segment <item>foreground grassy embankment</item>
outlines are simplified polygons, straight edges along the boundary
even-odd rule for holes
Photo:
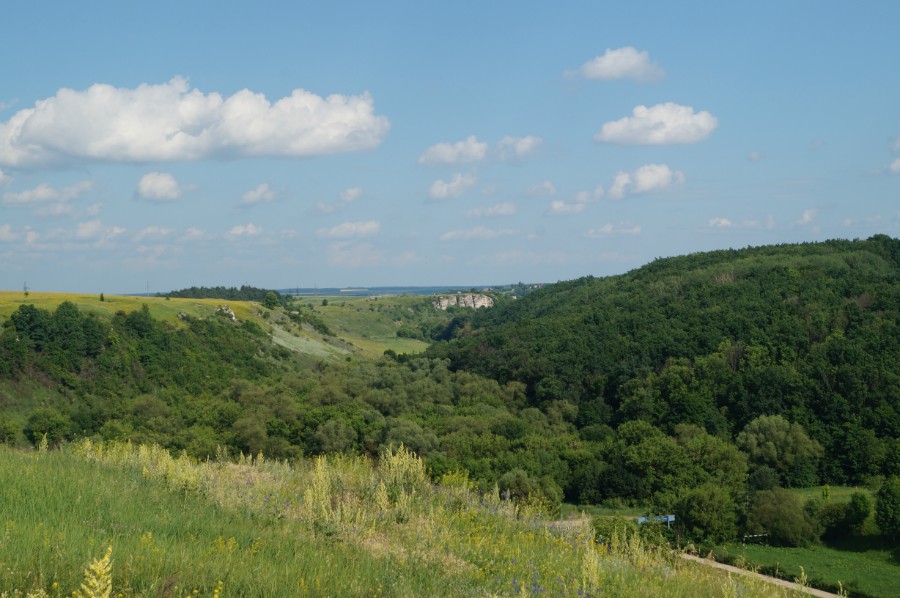
[[[341,595],[457,596],[472,595],[599,595],[638,596],[789,595],[788,591],[749,580],[735,579],[675,559],[665,551],[643,545],[637,538],[614,539],[610,545],[597,545],[588,529],[554,529],[540,518],[495,498],[472,495],[464,475],[451,476],[440,487],[427,483],[422,462],[404,451],[385,455],[375,467],[364,458],[333,457],[291,466],[258,459],[196,463],[186,458],[174,459],[161,449],[123,445],[98,446],[88,442],[56,452],[27,452],[0,449],[0,511],[3,515],[0,549],[0,588],[9,593],[41,590],[60,596],[79,586],[84,566],[112,548],[112,592],[126,596],[182,596],[192,592],[240,596]]]

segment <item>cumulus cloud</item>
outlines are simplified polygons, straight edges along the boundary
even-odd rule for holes
[[[363,193],[363,189],[360,187],[352,187],[345,190],[341,192],[340,197],[340,201],[345,204],[353,202],[357,200],[361,197]]]
[[[104,226],[100,220],[93,220],[82,222],[77,224],[75,232],[75,239],[88,240],[105,241],[116,237],[126,232],[125,228],[113,226],[110,227]]]
[[[488,145],[483,142],[479,142],[476,136],[471,135],[464,140],[453,143],[442,142],[429,147],[418,159],[419,164],[455,164],[476,162],[481,160],[486,156]]]
[[[548,210],[549,215],[571,215],[583,212],[586,208],[586,203],[577,201],[573,202],[568,202],[561,200],[555,200],[550,203]]]
[[[438,180],[434,181],[430,187],[428,193],[429,197],[433,199],[447,199],[457,197],[475,185],[477,180],[473,175],[457,173],[452,177],[450,181]]]
[[[534,136],[519,137],[505,136],[497,143],[497,154],[501,160],[509,160],[521,158],[537,149],[543,142],[542,138]]]
[[[244,225],[236,225],[230,229],[229,234],[233,236],[254,236],[258,235],[262,232],[262,228],[251,223]]]
[[[627,225],[621,225],[615,226],[610,223],[608,223],[597,229],[592,228],[585,232],[585,236],[589,238],[600,238],[614,234],[637,235],[641,233],[641,227],[638,225],[631,226]]]
[[[811,208],[804,211],[800,219],[795,222],[800,225],[804,225],[809,223],[814,220],[817,215],[819,211],[817,208]]]
[[[734,226],[733,222],[730,219],[722,217],[714,217],[709,220],[708,225],[711,228],[717,228],[721,229],[730,228]]]
[[[271,190],[269,184],[264,182],[259,185],[255,188],[244,193],[241,198],[240,203],[243,205],[249,205],[272,202],[275,198],[275,192]]]
[[[602,186],[598,185],[593,191],[579,191],[575,196],[576,203],[587,203],[591,201],[602,199],[605,193],[605,192]]]
[[[169,173],[151,172],[144,175],[140,180],[138,184],[137,193],[138,197],[153,201],[172,201],[177,199],[181,196],[182,191],[173,175]]]
[[[346,238],[370,236],[379,232],[380,228],[380,222],[372,220],[370,221],[348,222],[342,223],[334,227],[326,229],[319,229],[317,233],[320,237],[331,238]]]
[[[7,174],[1,169],[0,170],[0,187],[4,186],[10,183],[13,179],[13,177]]]
[[[607,49],[603,55],[595,57],[580,67],[579,72],[584,78],[607,80],[627,78],[643,82],[653,82],[661,80],[665,75],[664,71],[656,62],[651,62],[647,51],[640,52],[632,46],[627,46],[619,49]]]
[[[164,84],[143,84],[131,90],[98,83],[83,91],[61,88],[55,96],[36,102],[34,107],[18,111],[7,121],[0,124],[0,166],[31,167],[88,162],[148,162],[192,160],[214,157],[276,156],[305,156],[371,149],[380,143],[390,126],[387,118],[375,115],[372,98],[366,93],[358,96],[331,95],[325,98],[302,89],[295,89],[291,95],[272,103],[262,94],[243,89],[226,98],[217,93],[206,94],[190,87],[186,79],[177,77]]]
[[[893,173],[900,173],[900,158],[899,158],[895,160],[894,160],[889,167],[889,170]]]
[[[70,203],[53,203],[34,210],[34,215],[45,217],[55,217],[71,215],[75,212],[75,208]]]
[[[479,226],[471,229],[449,231],[443,234],[440,238],[441,241],[468,240],[489,240],[505,236],[513,235],[516,231],[509,229],[490,229],[483,226]]]
[[[629,195],[664,189],[682,183],[686,179],[681,171],[672,171],[666,164],[646,164],[631,172],[621,171],[617,173],[609,190],[609,196],[614,199],[620,199]]]
[[[356,201],[363,195],[363,189],[359,187],[354,187],[343,190],[340,194],[338,202],[334,203],[317,202],[316,207],[319,211],[326,214],[334,212],[340,208]]]
[[[516,208],[514,204],[510,202],[504,202],[488,207],[481,207],[470,210],[466,214],[467,217],[484,217],[507,216],[513,216],[516,212]]]
[[[76,198],[93,188],[93,183],[88,180],[84,180],[63,188],[55,188],[45,183],[39,185],[33,189],[16,193],[10,192],[4,193],[3,198],[4,203],[11,205],[23,205],[40,203],[45,202],[65,202]]]
[[[154,226],[149,226],[141,230],[133,237],[133,241],[138,243],[148,238],[163,238],[168,236],[174,232],[174,229]]]
[[[19,237],[19,233],[15,232],[9,224],[0,225],[0,242],[9,242],[17,240]]]
[[[634,108],[632,116],[605,123],[595,137],[596,141],[613,143],[654,145],[661,144],[684,144],[698,142],[706,138],[717,128],[718,122],[717,118],[706,111],[695,113],[692,107],[676,104],[671,102],[648,107],[641,105]]]
[[[557,192],[555,186],[550,180],[544,180],[543,182],[532,185],[526,190],[529,195],[553,195]]]

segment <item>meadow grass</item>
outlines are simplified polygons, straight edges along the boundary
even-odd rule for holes
[[[338,335],[369,354],[378,355],[389,349],[399,353],[420,353],[428,347],[429,343],[421,340],[397,337],[397,332],[413,305],[420,304],[425,299],[421,296],[395,296],[374,298],[366,297],[326,297],[305,297],[297,299],[306,309],[310,304],[317,315]],[[322,306],[323,299],[328,300],[328,305]]]
[[[107,319],[112,317],[118,310],[129,312],[141,309],[145,303],[154,317],[175,324],[181,324],[177,314],[182,313],[199,318],[213,315],[217,307],[227,304],[235,313],[236,317],[241,320],[251,320],[262,326],[263,321],[257,314],[260,310],[258,304],[240,301],[227,301],[219,299],[193,299],[177,298],[167,299],[160,297],[105,295],[102,302],[99,295],[64,293],[30,292],[27,299],[22,292],[0,291],[0,318],[7,318],[23,304],[29,304],[53,312],[61,302],[68,301],[73,303],[83,312],[96,314]]]
[[[557,596],[788,596],[790,591],[752,580],[737,579],[675,558],[669,550],[643,544],[637,536],[613,538],[609,544],[596,544],[589,526],[557,529],[535,512],[498,499],[497,494],[476,495],[465,474],[448,475],[439,486],[428,482],[422,461],[402,449],[382,456],[376,464],[362,457],[330,457],[288,464],[247,457],[196,462],[186,457],[174,458],[160,448],[122,444],[99,445],[88,441],[51,452],[0,450],[0,526],[0,588],[8,594],[40,590],[61,597],[82,584],[85,566],[102,558],[111,546],[111,573],[114,596],[182,596],[190,594],[230,596],[360,595],[427,596],[544,595]]]
[[[900,585],[900,549],[864,542],[858,542],[854,549],[840,549],[831,546],[821,545],[804,548],[789,548],[747,544],[748,545],[733,544],[725,546],[720,555],[733,560],[743,560],[747,566],[758,566],[766,573],[777,570],[779,578],[792,579],[801,576],[801,567],[811,582],[820,580],[835,587],[839,582],[845,588],[859,591],[874,597],[892,598],[897,596]]]

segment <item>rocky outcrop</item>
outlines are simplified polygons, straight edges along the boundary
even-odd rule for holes
[[[463,293],[464,294],[446,295],[438,295],[434,297],[433,304],[435,308],[445,310],[449,307],[454,307],[485,308],[494,306],[494,300],[489,296],[481,294]]]
[[[222,305],[217,308],[216,311],[217,314],[220,313],[227,317],[229,317],[232,321],[236,321],[236,317],[233,311],[228,305]]]

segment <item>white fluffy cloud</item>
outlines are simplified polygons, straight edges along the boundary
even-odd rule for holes
[[[722,217],[713,217],[708,221],[708,226],[712,228],[718,228],[722,229],[726,228],[730,228],[734,226],[732,221],[730,219]]]
[[[90,240],[105,241],[116,237],[126,232],[125,228],[113,226],[111,227],[104,226],[100,220],[92,220],[79,223],[76,228],[75,237],[81,240]]]
[[[607,49],[603,55],[594,58],[583,65],[579,70],[580,74],[585,78],[606,80],[628,78],[644,82],[660,81],[665,75],[664,71],[656,62],[651,62],[647,51],[640,52],[632,46],[627,46],[619,49]]]
[[[488,207],[481,207],[470,210],[466,214],[467,217],[483,217],[506,216],[513,216],[516,212],[516,208],[514,204],[510,202],[504,202]]]
[[[171,235],[174,231],[174,229],[155,226],[150,226],[141,230],[134,236],[133,241],[138,243],[148,238],[162,238]]]
[[[372,220],[373,221],[345,222],[328,229],[320,229],[317,233],[320,237],[331,238],[348,238],[369,236],[378,233],[380,229],[380,222]]]
[[[4,193],[3,198],[4,203],[11,205],[24,205],[48,202],[65,202],[76,198],[93,188],[93,184],[90,180],[85,180],[63,188],[54,188],[44,182],[33,189],[16,193],[10,192]]]
[[[548,213],[552,215],[571,215],[583,212],[586,208],[586,203],[577,201],[573,202],[568,202],[561,200],[555,200],[550,203],[548,210]]]
[[[718,122],[716,117],[705,111],[695,113],[692,107],[671,103],[665,103],[648,107],[641,105],[634,108],[632,116],[605,123],[595,137],[596,141],[613,143],[654,145],[661,144],[684,144],[698,142],[706,138],[717,128]]]
[[[91,161],[112,162],[134,162],[190,160],[212,157],[275,156],[305,156],[371,149],[380,143],[390,126],[387,118],[375,115],[372,98],[367,94],[356,96],[331,95],[325,98],[297,88],[291,95],[272,103],[262,94],[243,89],[226,98],[217,93],[206,94],[190,87],[186,79],[177,76],[165,84],[143,84],[131,90],[98,83],[83,91],[61,88],[55,96],[37,102],[34,107],[18,111],[7,121],[0,124],[0,166],[30,167]]]
[[[614,199],[620,199],[629,195],[664,189],[683,182],[685,178],[681,171],[672,171],[666,164],[646,164],[631,172],[619,171],[615,177],[612,185],[609,190],[609,196]]]
[[[511,229],[490,229],[483,226],[480,226],[470,229],[449,231],[440,237],[440,241],[469,240],[489,240],[501,237],[515,234],[515,231]]]
[[[457,197],[475,185],[477,180],[473,175],[457,173],[452,177],[450,181],[438,180],[434,181],[430,187],[428,193],[429,197],[433,199],[447,199]]]
[[[0,170],[0,186],[4,186],[8,184],[13,180],[12,176],[11,176],[7,174],[2,170]]]
[[[271,190],[269,184],[264,182],[259,185],[254,189],[247,191],[242,195],[240,203],[244,205],[249,205],[272,202],[275,198],[275,192]]]
[[[900,173],[900,158],[899,158],[895,160],[894,160],[889,167],[890,171],[894,173]]]
[[[592,228],[585,232],[585,236],[589,238],[600,238],[614,234],[637,235],[641,233],[641,227],[638,225],[631,226],[627,225],[621,225],[615,226],[610,223],[608,223],[597,229]]]
[[[140,180],[138,184],[137,195],[142,198],[153,201],[172,201],[177,199],[181,196],[182,191],[173,175],[169,173],[151,172],[144,175]]]
[[[557,192],[555,186],[550,180],[544,180],[543,182],[532,185],[527,189],[528,195],[553,195]]]
[[[251,223],[244,225],[236,225],[230,229],[229,234],[233,236],[254,236],[258,235],[262,232],[262,228]],[[188,229],[190,231],[195,229]]]
[[[418,159],[419,164],[455,164],[476,162],[482,160],[486,155],[488,147],[487,143],[479,142],[476,136],[472,135],[464,140],[453,143],[442,142],[429,147]]]
[[[809,223],[814,220],[817,215],[819,211],[817,208],[811,208],[804,211],[801,217],[796,223],[800,225],[804,225]]]
[[[357,200],[361,197],[363,193],[363,189],[359,187],[352,187],[345,190],[341,192],[340,197],[340,201],[345,204],[353,202]]]
[[[497,143],[497,154],[501,160],[519,159],[536,150],[543,142],[542,138],[534,136],[519,137],[505,136]]]

